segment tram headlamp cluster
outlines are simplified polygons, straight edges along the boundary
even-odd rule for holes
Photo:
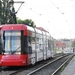
[[[16,52],[13,54],[21,54],[21,52]],[[6,54],[11,54],[9,53],[3,53]]]
[[[21,54],[21,52],[17,52],[14,54]]]
[[[6,54],[10,54],[8,53],[3,53]]]

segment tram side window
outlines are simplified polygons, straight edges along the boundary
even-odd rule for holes
[[[44,49],[47,50],[47,46],[45,45],[47,45],[46,38],[46,34],[44,37]]]
[[[32,48],[32,52],[35,52],[35,43],[36,45],[35,38],[35,32],[32,32],[31,44]]]
[[[36,33],[36,47],[37,53],[39,50],[39,35],[40,34]]]
[[[52,41],[52,49],[54,49],[54,41]]]
[[[53,41],[51,39],[51,50],[53,50],[54,46],[53,45]]]
[[[48,50],[51,50],[50,41],[50,36],[48,36]]]
[[[41,52],[43,49],[43,42],[42,38],[43,40],[42,34],[39,34],[39,48]]]
[[[48,40],[48,50],[50,50],[50,40]]]
[[[28,46],[28,53],[31,54],[32,52],[32,42],[31,44],[32,40],[32,34],[33,32],[29,30],[28,31],[28,40],[27,38]]]
[[[46,40],[47,38],[46,43],[46,47],[48,51],[48,36],[46,36]]]
[[[32,37],[30,36],[28,36],[28,50],[29,52],[27,53],[31,54],[32,52],[31,40]]]

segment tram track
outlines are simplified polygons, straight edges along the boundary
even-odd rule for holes
[[[58,67],[51,75],[60,75],[61,73],[65,68],[68,64],[69,62],[75,55],[72,56],[66,60],[63,64],[60,64],[62,65]]]
[[[33,67],[30,68],[26,70],[23,70],[20,74],[20,70],[19,73],[17,71],[16,74],[14,73],[10,74],[12,75],[19,75],[17,74],[21,75],[31,75],[29,74],[35,71],[35,69],[39,70],[39,67],[40,69],[43,68],[43,64],[45,68],[46,65],[47,67],[47,65],[52,63],[55,62],[55,61],[60,59],[64,57],[65,56],[67,55],[62,56],[64,55],[62,55],[60,57],[58,56],[53,58],[55,59],[51,59],[51,60],[39,63],[39,66],[38,64],[33,66]],[[41,66],[42,67],[40,67],[40,66]]]
[[[71,55],[71,56],[64,57],[64,58],[62,57],[59,58],[35,70],[26,75],[56,75],[56,74],[55,74],[56,72],[55,71],[58,69],[58,67],[60,67],[62,63],[64,63],[64,61],[66,61],[68,59],[74,56]],[[61,60],[61,61],[58,61]],[[57,63],[59,63],[57,64]],[[59,62],[60,62],[60,63]],[[58,65],[59,64],[59,65]],[[58,74],[57,75],[58,75]]]
[[[22,67],[8,67],[6,68],[1,68],[0,75],[12,75],[22,71],[24,68]]]

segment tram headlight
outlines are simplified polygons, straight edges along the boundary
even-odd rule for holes
[[[10,54],[8,53],[3,53],[6,54]]]
[[[17,52],[14,54],[21,54],[21,52]]]

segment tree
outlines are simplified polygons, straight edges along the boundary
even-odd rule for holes
[[[10,2],[14,1],[12,0],[0,0],[0,23],[3,24],[15,23],[14,15],[11,13],[10,8]],[[13,8],[13,11],[15,11],[13,6],[12,10]],[[16,16],[15,15],[15,17],[16,17]]]
[[[75,41],[72,42],[72,47],[75,47]]]
[[[36,27],[35,23],[30,19],[20,20],[22,19],[17,18],[17,23],[21,24],[25,24],[32,27]]]
[[[22,24],[23,22],[23,20],[22,20],[17,17],[17,22],[18,24]]]

